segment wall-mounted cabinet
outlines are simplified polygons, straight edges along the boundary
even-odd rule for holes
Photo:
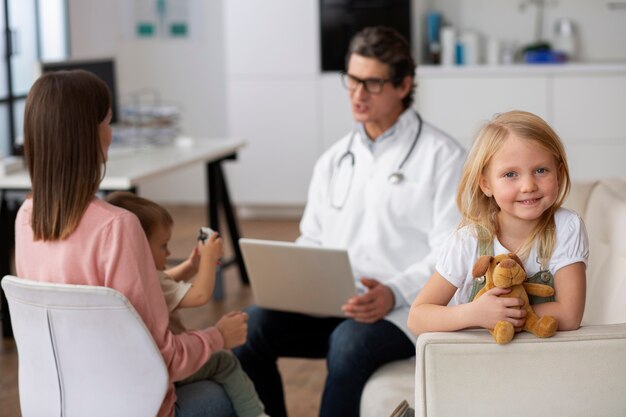
[[[599,74],[595,73],[579,75],[565,75],[553,78],[554,108],[553,118],[555,128],[572,143],[582,144],[589,143],[609,145],[613,144],[626,145],[626,67],[621,73],[607,74]]]
[[[227,76],[232,77],[242,75],[269,76],[273,77],[316,74],[319,69],[318,0],[263,0],[228,0],[223,2],[224,16],[226,66]]]
[[[496,113],[514,109],[531,111],[546,119],[555,129],[562,139],[568,152],[572,177],[576,179],[592,179],[600,177],[626,176],[626,166],[622,162],[626,156],[626,121],[623,116],[626,105],[626,64],[598,65],[579,65],[560,66],[520,66],[489,68],[484,67],[449,69],[425,68],[418,78],[417,105],[425,118],[448,132],[468,147],[481,123],[491,118]]]
[[[492,76],[486,77],[474,75],[460,75],[456,77],[439,77],[433,76],[418,77],[418,85],[416,97],[416,106],[424,118],[453,136],[468,148],[472,139],[482,123],[489,119],[495,114],[507,110],[517,108],[533,112],[545,118],[548,114],[548,81],[546,77],[536,76],[525,77],[521,76]]]

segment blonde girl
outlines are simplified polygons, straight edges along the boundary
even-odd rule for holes
[[[584,310],[588,251],[587,235],[581,218],[574,212],[561,207],[570,187],[569,171],[564,148],[558,136],[546,122],[534,114],[522,111],[511,111],[497,116],[480,130],[467,158],[457,195],[457,203],[463,216],[460,226],[447,240],[438,258],[435,272],[413,302],[408,320],[408,327],[416,334],[435,331],[452,331],[474,327],[493,329],[496,322],[503,320],[511,322],[518,331],[524,325],[526,311],[519,308],[523,303],[519,298],[498,297],[510,290],[494,288],[473,302],[469,302],[477,289],[472,274],[472,266],[480,255],[497,255],[510,252],[515,253],[523,260],[528,276],[534,281],[554,285],[555,296],[532,306],[539,316],[550,315],[557,319],[560,331],[579,328]]]

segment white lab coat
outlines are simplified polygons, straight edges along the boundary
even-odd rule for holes
[[[299,243],[347,249],[356,281],[363,277],[374,278],[389,286],[394,293],[396,305],[386,318],[404,331],[411,340],[415,341],[406,324],[410,306],[419,291],[433,272],[439,246],[457,226],[460,218],[455,200],[455,196],[465,155],[463,147],[446,134],[425,123],[415,149],[403,168],[404,180],[398,184],[391,184],[388,178],[398,167],[410,148],[419,127],[415,111],[407,110],[400,116],[394,133],[379,143],[372,153],[359,133],[355,133],[351,148],[355,158],[353,180],[342,209],[333,208],[330,199],[330,182],[336,172],[335,182],[341,186],[349,174],[348,161],[343,161],[341,172],[337,171],[338,161],[347,150],[351,133],[345,136],[324,153],[316,163],[310,185],[307,204],[300,225]],[[346,193],[333,201],[336,206]]]

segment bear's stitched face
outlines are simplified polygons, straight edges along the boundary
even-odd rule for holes
[[[514,285],[522,284],[526,279],[526,274],[522,265],[507,254],[505,255],[499,255],[493,258],[490,268],[493,268],[492,277],[494,286],[501,288],[508,288]]]

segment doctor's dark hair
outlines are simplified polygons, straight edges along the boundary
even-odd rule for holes
[[[554,156],[557,166],[558,192],[556,202],[545,211],[528,239],[517,252],[518,256],[523,259],[527,258],[535,241],[538,243],[538,255],[543,267],[549,261],[556,242],[556,229],[554,221],[554,214],[561,207],[571,187],[567,158],[564,147],[556,132],[540,117],[526,111],[511,111],[494,116],[492,120],[485,124],[478,133],[468,155],[462,174],[457,194],[457,204],[462,215],[461,227],[474,225],[479,232],[479,238],[490,242],[499,232],[497,217],[500,210],[494,198],[486,195],[480,187],[481,179],[492,158],[511,136],[536,144]]]
[[[32,184],[32,199],[33,205],[31,223],[34,240],[54,241],[66,238],[77,228],[83,215],[98,189],[103,176],[103,166],[105,159],[100,139],[99,126],[105,119],[111,107],[111,96],[106,84],[94,74],[81,70],[51,72],[43,75],[32,86],[26,100],[24,116],[24,154]]]
[[[414,78],[415,74],[416,65],[411,53],[410,45],[406,38],[394,29],[384,26],[374,26],[372,27],[367,27],[358,32],[352,39],[349,46],[345,61],[347,69],[350,58],[353,53],[369,58],[373,58],[389,66],[389,77],[393,86],[397,87],[401,85],[406,76]],[[403,104],[405,109],[409,108],[413,102],[416,84],[413,82],[412,87],[408,94],[403,98]]]

